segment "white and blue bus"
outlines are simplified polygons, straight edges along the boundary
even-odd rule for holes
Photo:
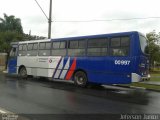
[[[128,84],[133,82],[137,82],[149,79],[149,62],[148,55],[145,53],[147,45],[147,40],[145,36],[137,31],[127,32],[107,34],[87,36],[75,37],[64,38],[44,40],[37,40],[27,41],[12,43],[12,48],[8,64],[8,73],[17,73],[20,77],[25,78],[29,75],[34,76],[45,77],[49,78],[53,80],[57,79],[60,80],[73,80],[76,85],[81,86],[85,86],[89,83],[104,84]]]

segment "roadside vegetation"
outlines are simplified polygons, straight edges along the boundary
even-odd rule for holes
[[[155,74],[151,73],[151,77],[150,81],[160,82],[160,73],[155,73],[157,74],[153,73]]]
[[[149,90],[159,91],[160,93],[160,86],[159,85],[155,85],[142,83],[132,83],[130,86],[140,87],[145,88]]]
[[[146,36],[148,40],[148,47],[146,48],[146,52],[149,56],[150,66],[150,71],[153,72],[158,70],[159,72],[160,70],[160,32],[158,33],[157,34],[155,30],[151,32],[146,34]]]

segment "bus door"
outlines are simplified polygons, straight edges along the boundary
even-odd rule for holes
[[[16,73],[17,71],[17,54],[18,48],[18,44],[14,44],[13,46],[12,44],[12,49],[11,49],[9,58],[8,63],[8,73]]]

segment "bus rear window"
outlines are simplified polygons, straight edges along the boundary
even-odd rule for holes
[[[144,36],[140,35],[139,37],[140,39],[140,43],[141,49],[143,53],[146,53],[147,44],[147,40]]]

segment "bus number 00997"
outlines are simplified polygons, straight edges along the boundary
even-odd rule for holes
[[[115,65],[130,65],[130,61],[128,60],[115,60]]]

